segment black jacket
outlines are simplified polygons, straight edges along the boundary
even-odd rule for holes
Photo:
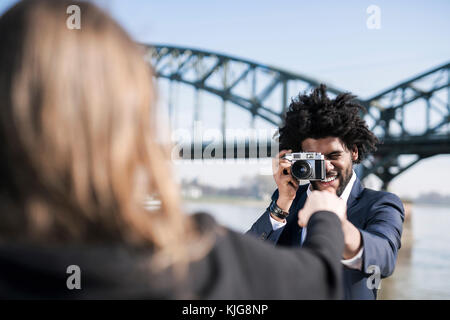
[[[306,238],[303,248],[275,248],[269,244],[218,226],[209,215],[197,215],[193,217],[201,230],[215,233],[216,241],[210,252],[201,260],[191,263],[185,281],[176,280],[169,271],[158,273],[150,272],[149,263],[152,254],[150,250],[133,250],[119,246],[69,246],[41,247],[19,244],[0,244],[0,298],[5,299],[27,298],[76,299],[175,299],[181,298],[216,299],[337,299],[342,297],[342,286],[340,258],[343,248],[343,236],[338,216],[329,212],[318,212],[311,217],[308,226],[309,232]],[[69,265],[75,265],[80,267],[81,289],[67,289],[66,281],[73,273],[66,273]]]

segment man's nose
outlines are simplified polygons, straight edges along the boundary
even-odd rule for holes
[[[326,172],[329,172],[333,170],[334,168],[333,163],[332,165],[331,161],[327,160],[325,160],[326,170]]]

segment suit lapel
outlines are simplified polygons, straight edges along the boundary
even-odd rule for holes
[[[347,201],[347,215],[348,217],[354,214],[355,212],[355,207],[358,202],[357,200],[360,198],[364,189],[358,177],[356,177],[356,179],[352,188],[351,192]]]

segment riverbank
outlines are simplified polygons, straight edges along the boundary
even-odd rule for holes
[[[268,206],[270,199],[266,200],[253,198],[243,197],[238,197],[222,196],[216,195],[218,196],[205,196],[198,198],[194,198],[184,197],[182,202],[191,203],[200,203],[221,204],[233,204],[241,206]]]
[[[214,203],[233,204],[240,205],[257,206],[261,206],[268,205],[270,201],[270,198],[265,199],[261,199],[245,197],[235,197],[227,196],[216,195],[212,196],[204,196],[197,198],[187,197],[183,197],[183,202],[200,203]],[[426,203],[416,203],[408,199],[401,199],[405,209],[405,214],[408,219],[411,212],[411,207],[418,205],[433,205]],[[436,206],[441,207],[450,207],[450,205],[437,204]]]

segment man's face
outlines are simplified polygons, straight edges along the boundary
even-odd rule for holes
[[[310,181],[314,190],[327,190],[335,193],[339,196],[341,196],[352,175],[352,169],[353,163],[358,157],[358,150],[355,146],[352,150],[348,150],[344,143],[338,137],[325,137],[327,138],[315,139],[309,138],[304,140],[302,143],[302,152],[317,152],[323,154],[325,158],[326,168],[326,176],[327,180],[331,178],[331,181],[327,182],[319,181]]]

